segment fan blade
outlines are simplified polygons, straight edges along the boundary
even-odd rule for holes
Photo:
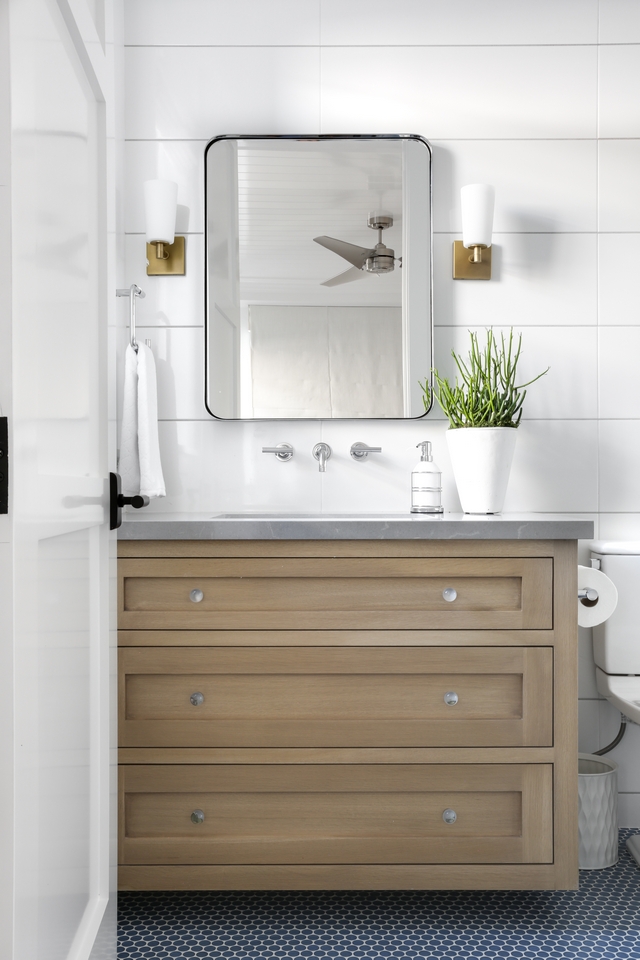
[[[351,267],[347,271],[324,282],[320,285],[331,287],[368,277],[373,275],[355,267]]]
[[[316,242],[345,259],[355,267],[361,268],[369,257],[373,255],[374,250],[362,247],[343,241],[326,236],[323,236],[314,238],[314,242]]]

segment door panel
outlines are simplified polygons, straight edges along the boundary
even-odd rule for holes
[[[105,510],[108,471],[107,374],[106,96],[90,66],[100,49],[96,32],[91,54],[84,47],[92,38],[88,5],[54,0],[14,0],[9,4],[12,68],[13,450],[15,693],[15,925],[13,956],[25,960],[84,960],[89,957],[109,896],[109,536]]]

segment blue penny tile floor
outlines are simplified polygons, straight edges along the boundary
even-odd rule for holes
[[[402,960],[501,958],[516,960],[522,958],[640,960],[640,869],[629,854],[623,841],[638,830],[620,830],[620,862],[613,868],[580,872],[580,891],[462,892],[458,891],[182,892],[133,892],[119,894],[119,960],[208,960],[213,957],[222,960],[281,960],[387,958]]]

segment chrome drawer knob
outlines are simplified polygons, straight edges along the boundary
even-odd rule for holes
[[[442,818],[445,823],[450,824],[456,823],[457,818],[457,814],[452,808],[448,808],[443,811]]]
[[[448,602],[452,602],[456,600],[457,596],[457,591],[453,588],[445,588],[442,595],[444,600]]]
[[[205,816],[204,812],[200,809],[197,809],[192,812],[191,817],[191,821],[195,824],[200,824],[204,822]]]
[[[458,703],[459,698],[456,692],[452,691],[447,691],[444,696],[444,700],[445,704],[450,705],[454,705]],[[193,697],[192,700],[193,703]]]
[[[190,697],[190,703],[196,707],[200,705],[204,702],[204,695],[200,692],[194,692]]]
[[[199,589],[195,589],[190,592],[190,600],[195,603],[198,603],[202,601],[204,597],[203,591]]]

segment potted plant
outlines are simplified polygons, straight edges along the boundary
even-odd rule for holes
[[[521,352],[522,334],[515,341],[512,327],[507,338],[502,333],[499,341],[489,327],[484,348],[480,347],[477,334],[470,331],[471,347],[466,361],[452,351],[457,371],[455,385],[434,369],[434,396],[449,420],[447,439],[454,475],[463,511],[472,514],[495,514],[502,512],[515,446],[516,430],[521,420],[526,388],[548,372],[548,368],[528,382],[516,384],[517,367]],[[424,393],[425,408],[429,407],[430,393],[429,386],[426,380],[421,386]]]

